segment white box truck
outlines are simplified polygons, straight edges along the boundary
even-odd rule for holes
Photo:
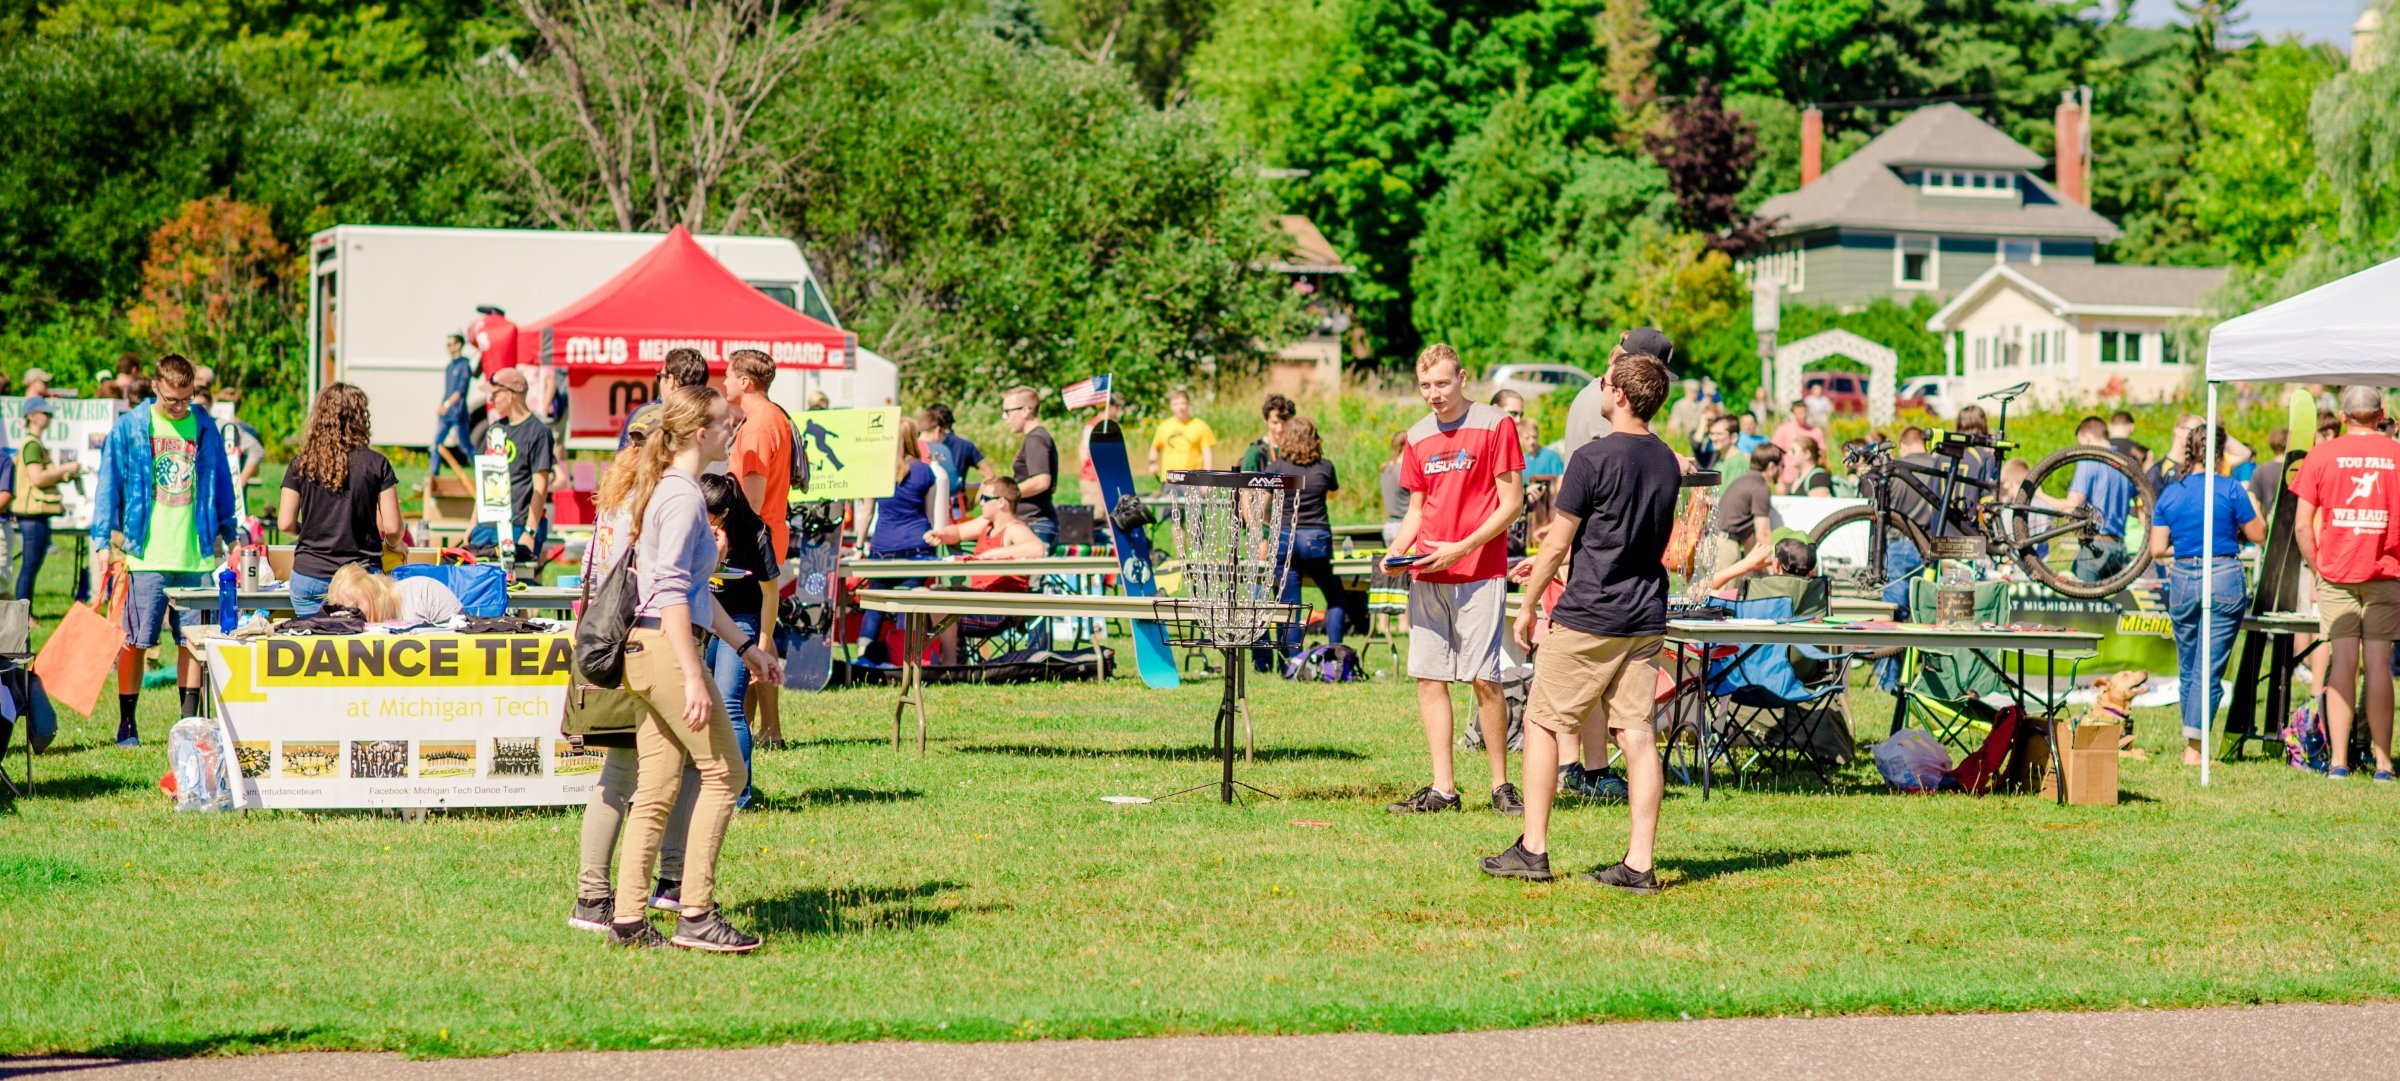
[[[319,232],[311,238],[312,286],[309,305],[310,393],[330,380],[360,385],[371,400],[376,444],[425,448],[432,442],[442,390],[446,335],[463,332],[481,304],[497,307],[527,326],[589,293],[656,246],[665,234],[343,225]],[[694,239],[716,259],[764,294],[829,325],[840,326],[798,245],[786,238],[702,235]],[[889,405],[897,402],[897,369],[890,361],[862,349],[853,370],[783,370],[769,396],[790,411],[798,411],[812,392],[823,391],[835,407]],[[568,440],[568,446],[614,447],[614,440]]]

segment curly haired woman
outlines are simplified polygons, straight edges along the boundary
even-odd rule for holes
[[[323,387],[311,411],[300,450],[283,478],[277,528],[297,536],[290,586],[295,615],[306,616],[318,612],[333,575],[345,565],[359,564],[378,571],[384,541],[400,534],[401,522],[395,475],[389,460],[368,446],[372,429],[367,396],[354,385],[338,382]]]

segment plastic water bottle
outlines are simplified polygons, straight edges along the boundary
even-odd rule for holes
[[[239,625],[240,618],[237,574],[231,566],[223,566],[218,573],[218,623],[221,632],[230,633]]]

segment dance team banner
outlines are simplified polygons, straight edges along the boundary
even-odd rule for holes
[[[271,637],[248,641],[206,640],[203,649],[218,720],[239,764],[236,805],[245,808],[391,808],[567,805],[585,803],[601,769],[603,751],[576,748],[559,733],[567,689],[570,635],[368,634],[356,636]]]

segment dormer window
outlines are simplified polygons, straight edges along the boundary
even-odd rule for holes
[[[1926,169],[1920,175],[1920,185],[1927,194],[1958,196],[2013,198],[2017,195],[2016,174],[2002,171],[1952,169]]]

